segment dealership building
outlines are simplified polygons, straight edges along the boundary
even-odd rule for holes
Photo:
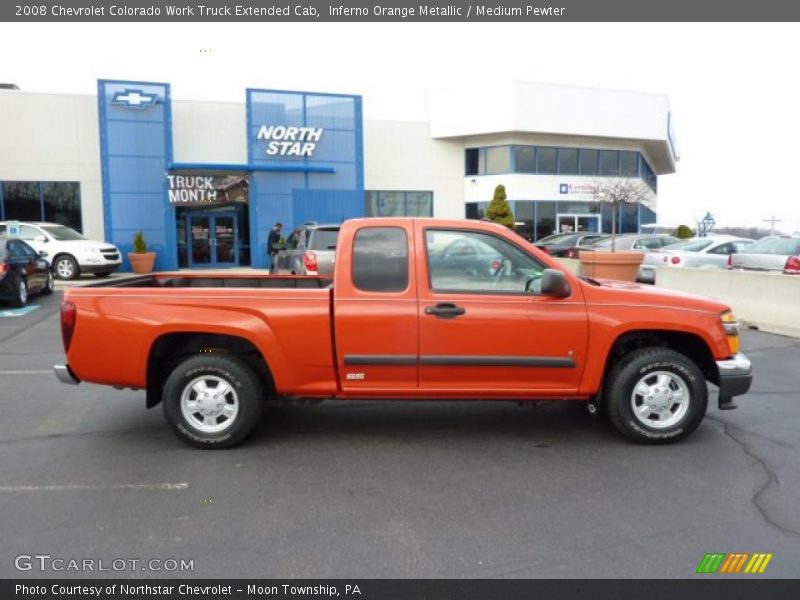
[[[677,157],[666,95],[520,82],[483,89],[441,90],[428,94],[415,118],[364,118],[365,107],[381,99],[344,94],[250,88],[242,91],[242,103],[172,99],[170,83],[100,80],[96,96],[28,92],[0,84],[0,220],[51,221],[74,227],[93,239],[105,239],[130,252],[135,232],[142,231],[151,249],[158,251],[157,269],[268,265],[267,236],[275,221],[284,223],[284,233],[307,222],[338,223],[349,218],[371,216],[425,216],[480,219],[498,184],[504,184],[521,234],[534,240],[559,231],[611,231],[611,209],[598,192],[613,178],[635,178],[643,192],[639,201],[618,207],[619,230],[630,233],[656,220],[658,176],[674,173]]]

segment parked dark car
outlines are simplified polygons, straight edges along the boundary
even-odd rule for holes
[[[29,294],[37,292],[44,294],[51,294],[54,288],[53,275],[50,263],[41,256],[30,246],[20,239],[0,236],[0,299],[10,301],[13,307],[21,307],[26,304]]]
[[[579,246],[590,244],[604,237],[604,234],[600,233],[577,232],[579,233],[563,233],[555,234],[542,238],[534,243],[537,248],[555,257],[568,257],[569,251]]]

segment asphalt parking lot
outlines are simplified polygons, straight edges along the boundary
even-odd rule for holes
[[[757,370],[754,388],[736,411],[718,412],[714,393],[706,421],[692,437],[676,446],[646,447],[628,444],[607,426],[568,402],[523,407],[507,403],[325,403],[312,407],[272,407],[256,436],[240,448],[213,452],[189,449],[168,431],[159,408],[145,411],[143,393],[89,385],[64,386],[51,373],[52,364],[63,360],[58,319],[59,294],[31,299],[38,308],[21,317],[0,317],[0,397],[4,414],[0,422],[0,540],[0,577],[89,576],[93,573],[18,571],[14,565],[17,555],[45,554],[66,559],[192,559],[194,571],[170,574],[197,577],[572,577],[691,577],[707,552],[767,552],[775,555],[763,577],[797,577],[800,573],[800,390],[795,377],[800,361],[800,340],[747,331],[742,344]],[[96,575],[164,577],[168,572],[126,570]]]

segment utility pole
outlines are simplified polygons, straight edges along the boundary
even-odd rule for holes
[[[776,219],[774,215],[769,219],[763,219],[762,221],[770,224],[770,235],[774,235],[775,231],[775,224],[783,221],[780,219]]]

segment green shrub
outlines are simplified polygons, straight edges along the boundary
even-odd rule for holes
[[[486,217],[490,220],[505,226],[513,230],[515,223],[515,218],[508,202],[504,185],[497,185],[495,189],[493,198],[486,210]]]
[[[682,239],[686,239],[694,237],[694,233],[691,228],[686,225],[681,224],[677,229],[675,234],[677,238]]]
[[[147,244],[143,232],[140,231],[135,234],[133,242],[134,250],[135,253],[147,253]]]

